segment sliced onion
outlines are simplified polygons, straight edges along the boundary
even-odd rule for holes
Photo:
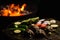
[[[20,33],[22,31],[20,30],[16,29],[18,30],[14,30],[14,33]]]
[[[44,21],[46,19],[40,19],[42,20],[38,20],[40,21]]]
[[[45,23],[50,25],[51,24],[50,21],[45,21]]]

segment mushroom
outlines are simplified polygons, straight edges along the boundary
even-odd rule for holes
[[[30,35],[33,34],[34,36],[34,32],[30,29],[27,29],[27,31]]]
[[[55,28],[59,26],[56,24],[53,24],[50,26]]]
[[[52,19],[51,21],[50,19],[50,23],[56,23],[56,20]]]

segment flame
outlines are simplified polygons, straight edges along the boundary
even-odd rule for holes
[[[21,10],[22,11],[24,11],[24,7],[26,7],[26,4],[23,4]]]
[[[0,15],[5,16],[24,16],[24,14],[20,12],[23,12],[26,6],[26,4],[24,4],[20,7],[18,4],[17,6],[14,4],[12,4],[7,7],[9,8],[3,8],[3,10],[1,10],[2,14],[0,14]]]

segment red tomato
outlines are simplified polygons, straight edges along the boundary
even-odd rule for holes
[[[36,24],[36,26],[41,26],[41,24]]]
[[[41,27],[42,28],[46,28],[47,24],[41,24],[40,28]]]

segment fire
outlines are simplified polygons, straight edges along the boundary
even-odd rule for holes
[[[26,6],[26,4],[24,4],[20,7],[19,5],[12,4],[10,5],[6,8],[2,8],[4,9],[0,11],[2,14],[0,14],[0,16],[23,16],[25,15],[21,12],[24,12],[24,10]]]

